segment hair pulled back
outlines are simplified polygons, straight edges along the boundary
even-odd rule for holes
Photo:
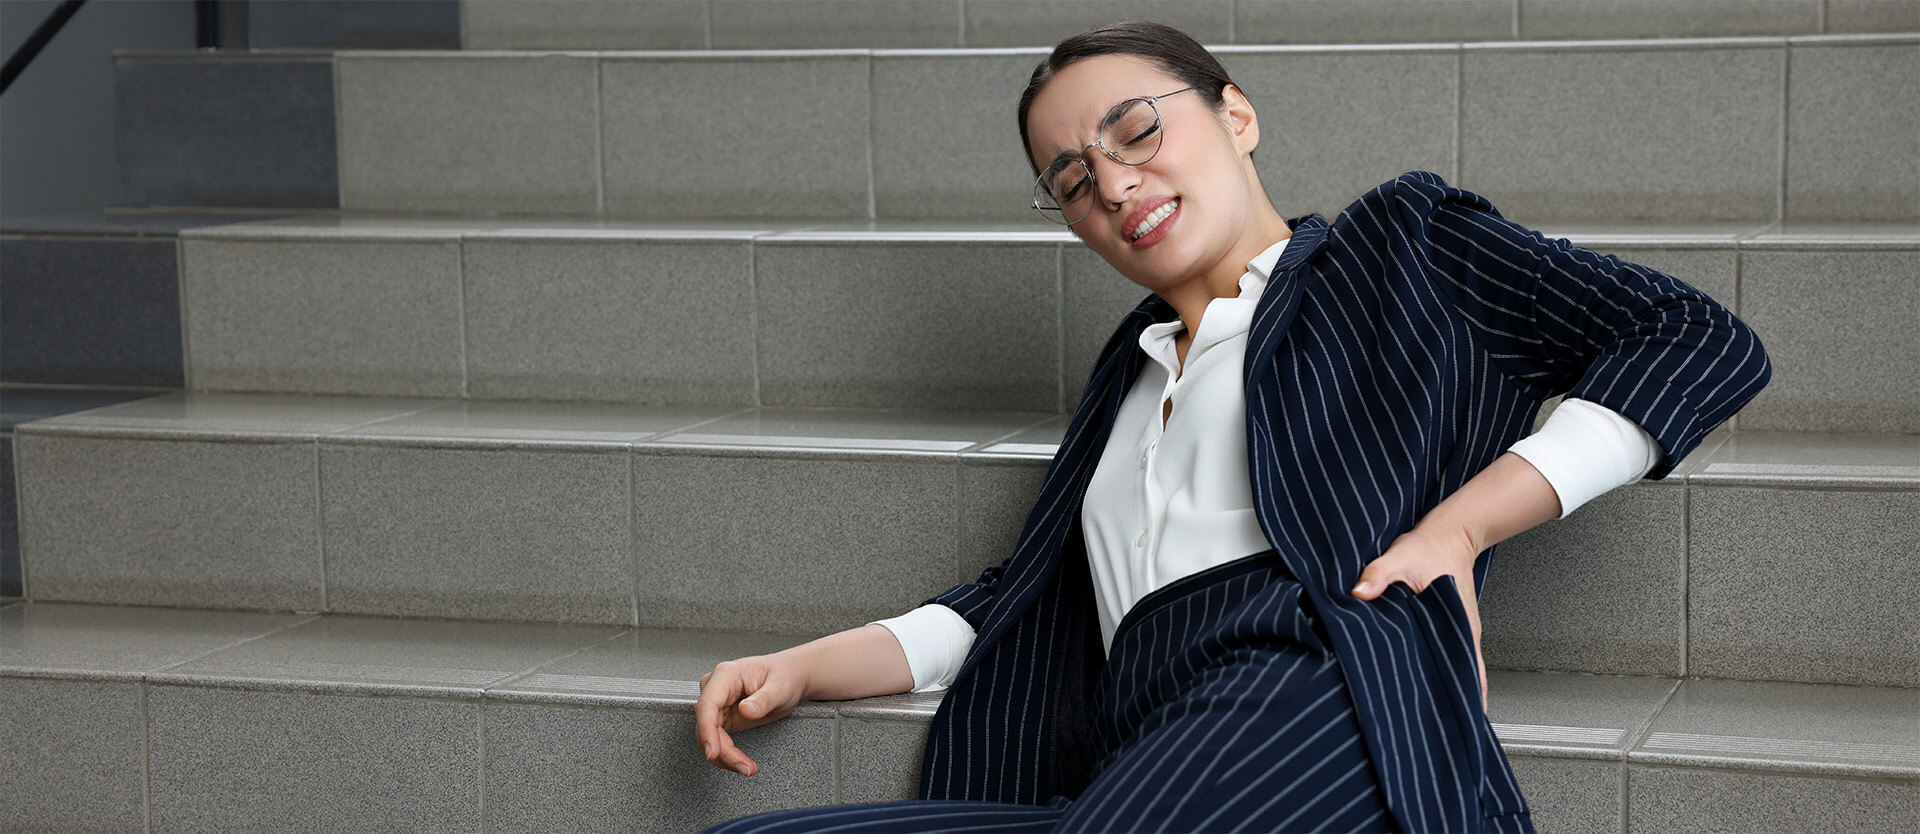
[[[1059,42],[1048,57],[1035,68],[1018,104],[1018,128],[1031,165],[1031,148],[1027,133],[1029,111],[1040,90],[1062,69],[1079,60],[1109,54],[1135,55],[1153,60],[1171,75],[1194,88],[1194,92],[1216,110],[1223,103],[1223,87],[1233,83],[1223,66],[1205,47],[1180,30],[1155,22],[1140,20],[1122,20],[1106,24],[1069,37]]]

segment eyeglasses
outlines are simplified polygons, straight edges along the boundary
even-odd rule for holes
[[[1125,166],[1138,166],[1150,161],[1161,147],[1163,135],[1161,118],[1155,103],[1159,100],[1195,89],[1192,86],[1157,96],[1128,99],[1114,106],[1102,119],[1096,140],[1075,154],[1062,153],[1036,178],[1032,207],[1050,221],[1070,226],[1090,215],[1097,186],[1093,173],[1085,158],[1086,150],[1098,147],[1106,157]]]

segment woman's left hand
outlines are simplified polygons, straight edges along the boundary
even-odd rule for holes
[[[1351,593],[1355,598],[1371,601],[1378,598],[1391,583],[1400,582],[1419,592],[1425,591],[1434,580],[1444,575],[1453,577],[1471,629],[1484,712],[1487,707],[1487,678],[1484,657],[1480,647],[1482,632],[1473,577],[1473,565],[1480,549],[1465,530],[1438,524],[1422,524],[1396,538],[1382,555],[1366,566]]]

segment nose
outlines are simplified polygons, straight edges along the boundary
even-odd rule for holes
[[[1085,158],[1092,171],[1098,197],[1102,205],[1110,210],[1117,210],[1141,183],[1142,175],[1138,168],[1120,163],[1102,153],[1088,153]]]

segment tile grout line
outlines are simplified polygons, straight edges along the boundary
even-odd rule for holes
[[[1817,23],[1816,30],[1824,34],[1832,34],[1829,30],[1829,8],[1831,4],[1831,0],[1821,0],[1817,10]]]
[[[1227,20],[1227,42],[1231,44],[1237,44],[1236,20],[1238,11],[1238,4],[1239,0],[1231,0],[1227,4],[1226,10]]]
[[[152,722],[149,705],[150,686],[143,677],[137,684],[140,695],[140,709],[142,724],[142,796],[143,830],[150,833],[153,829],[152,792],[151,783],[151,746]]]
[[[1784,223],[1788,189],[1789,125],[1791,98],[1791,66],[1794,48],[1788,44],[1782,46],[1782,105],[1779,117],[1779,140],[1775,223]]]
[[[634,627],[638,627],[640,620],[639,602],[640,592],[640,568],[638,550],[637,519],[637,501],[635,497],[635,469],[639,464],[640,456],[636,451],[633,444],[629,444],[626,450],[627,462],[625,469],[626,497],[628,502],[626,559],[629,565],[629,601],[629,622]]]
[[[713,17],[711,0],[702,3],[703,17],[703,35],[705,48],[709,50],[713,49]]]
[[[25,529],[25,520],[20,511],[22,504],[19,473],[20,463],[18,436],[16,432],[9,430],[4,433],[4,439],[0,441],[11,445],[11,449],[14,473],[14,510],[16,546],[20,553],[19,563],[20,579],[20,594],[23,600],[30,599],[30,572],[28,561],[25,557],[24,544],[26,540]]]
[[[954,545],[952,555],[953,576],[956,583],[968,581],[966,566],[966,512],[965,508],[967,492],[965,485],[964,468],[966,463],[956,455],[953,467],[954,501]]]
[[[1457,185],[1461,179],[1464,124],[1464,68],[1466,53],[1464,49],[1457,46],[1454,51],[1456,58],[1455,125],[1452,147],[1452,179]]]
[[[875,134],[877,118],[877,98],[875,88],[875,78],[876,72],[874,56],[870,52],[863,57],[867,65],[867,88],[868,122],[866,128],[866,139],[865,156],[868,191],[867,196],[867,217],[870,221],[877,219],[877,182],[875,170]]]
[[[179,315],[181,340],[180,353],[183,387],[188,390],[192,390],[191,364],[188,360],[190,356],[190,323],[185,248],[186,241],[176,233],[175,238],[175,268],[176,290],[180,308]]]
[[[748,273],[749,307],[748,312],[751,347],[750,353],[751,363],[751,406],[757,408],[762,406],[761,381],[761,335],[759,325],[758,309],[760,301],[758,291],[758,241],[750,241],[746,244],[748,251]]]
[[[476,718],[477,770],[477,820],[478,830],[484,833],[489,830],[487,814],[487,735],[486,731],[487,721],[486,713],[488,702],[485,696],[485,687],[481,691],[481,696],[475,705]]]
[[[1679,666],[1680,677],[1684,678],[1690,670],[1691,565],[1691,519],[1693,486],[1682,486],[1681,553],[1680,579],[1681,583]]]
[[[322,477],[320,462],[320,442],[317,435],[312,441],[313,459],[316,531],[316,536],[319,553],[321,588],[320,611],[331,611],[330,588],[331,583],[328,570],[324,515],[324,507]]]
[[[1658,717],[1682,686],[1684,680],[1675,680],[1669,690],[1660,700],[1653,710],[1637,728],[1630,729],[1622,753],[1619,810],[1623,832],[1630,832],[1629,818],[1630,812],[1630,765],[1629,754],[1644,738]]]
[[[605,136],[604,95],[604,75],[606,64],[597,53],[593,59],[595,140],[596,167],[595,174],[596,198],[596,212],[603,217],[607,212],[606,189]]]
[[[1516,41],[1521,39],[1521,32],[1522,28],[1521,17],[1521,0],[1512,0],[1511,29],[1511,35]]]
[[[467,319],[465,303],[468,288],[466,255],[468,240],[463,235],[455,244],[457,248],[458,270],[456,302],[456,313],[459,343],[460,377],[460,394],[462,398],[470,398],[472,388],[470,377]]]
[[[966,4],[967,0],[957,0],[956,4],[958,35],[956,42],[961,49],[967,47],[966,30]]]
[[[843,772],[843,745],[845,738],[843,727],[844,717],[836,710],[832,718],[831,731],[831,743],[833,751],[833,761],[831,770],[832,792],[836,803],[845,803],[845,780]]]

